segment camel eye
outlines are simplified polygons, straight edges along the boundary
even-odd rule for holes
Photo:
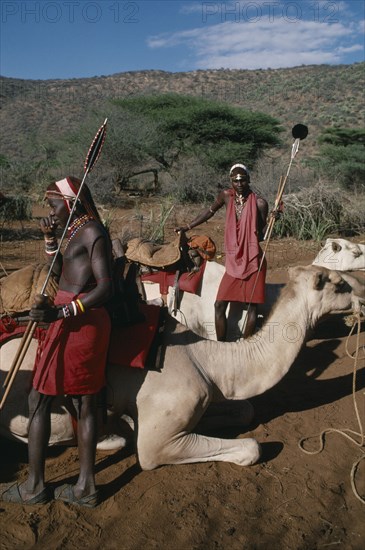
[[[332,242],[332,249],[334,252],[338,252],[342,249],[340,245],[338,243],[334,242]]]

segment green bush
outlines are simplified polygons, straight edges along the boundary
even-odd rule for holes
[[[20,196],[16,197],[9,197],[5,198],[0,201],[0,221],[4,223],[5,222],[16,221],[22,221],[31,219],[32,215],[32,205],[31,201],[29,197],[23,197]]]
[[[315,166],[320,175],[324,176],[332,182],[336,181],[344,188],[350,190],[360,190],[364,188],[365,174],[365,130],[353,128],[327,128],[321,135],[319,139],[320,146],[320,155],[311,161],[311,164]]]

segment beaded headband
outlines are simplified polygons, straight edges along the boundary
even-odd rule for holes
[[[72,179],[67,177],[63,179],[55,182],[55,184],[65,198],[70,199],[76,198],[76,194],[77,194],[71,180]]]
[[[236,164],[232,166],[229,173],[231,175],[234,169],[237,168],[241,168],[245,171],[248,176],[250,176],[250,173],[248,169],[245,165],[241,164]]]
[[[78,187],[81,182],[75,178],[68,176],[65,178],[55,182],[49,187],[56,187],[56,189],[52,188],[46,191],[45,198],[63,199],[69,212],[72,210],[72,203],[77,197],[79,188]],[[101,223],[102,223],[88,186],[85,184],[79,196],[78,202],[83,206],[89,216]]]
[[[71,211],[70,201],[76,198],[77,193],[75,191],[70,178],[65,178],[55,182],[55,184],[59,191],[53,190],[46,190],[46,198],[62,198],[65,202],[69,212]]]

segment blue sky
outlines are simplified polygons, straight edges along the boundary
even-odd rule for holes
[[[120,72],[154,69],[174,72],[221,68],[248,69],[292,67],[304,64],[347,64],[364,60],[364,32],[365,0],[295,0],[246,0],[229,2],[129,0],[125,1],[111,0],[42,0],[35,1],[1,0],[1,76],[31,79],[69,78],[108,75]]]

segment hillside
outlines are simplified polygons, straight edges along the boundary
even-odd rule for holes
[[[131,72],[81,79],[34,81],[0,77],[1,115],[2,132],[0,138],[0,153],[15,160],[37,155],[37,148],[80,127],[91,112],[102,110],[102,117],[107,108],[102,105],[111,98],[170,92],[198,96],[221,101],[250,110],[261,111],[276,117],[287,131],[287,136],[283,134],[284,143],[289,138],[291,126],[299,122],[309,125],[311,138],[307,143],[307,154],[312,153],[316,146],[316,138],[324,127],[339,125],[345,127],[362,127],[364,122],[364,63],[335,66],[324,65],[304,66],[287,69],[263,70],[214,70],[173,73],[158,71]]]

